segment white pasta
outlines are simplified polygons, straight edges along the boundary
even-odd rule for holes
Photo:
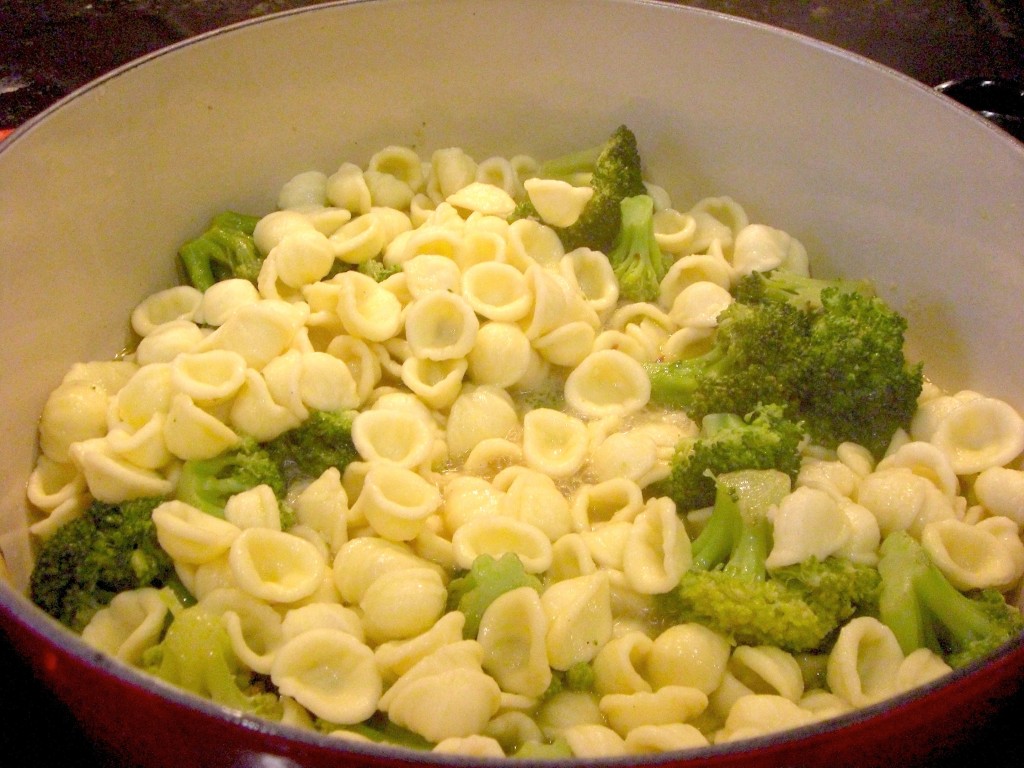
[[[832,691],[855,707],[863,707],[889,697],[894,693],[898,671],[904,659],[904,655],[894,634],[888,627],[872,617],[860,617],[852,620],[842,629],[829,657],[827,670],[828,685]]]
[[[569,374],[565,386],[565,396],[568,403],[579,412],[590,418],[634,413],[646,405],[650,397],[650,380],[638,361],[624,353],[611,348],[592,352]]]
[[[196,351],[218,349],[236,352],[242,356],[249,367],[259,369],[288,348],[305,319],[303,310],[282,301],[264,300],[239,307],[221,326],[205,337]]]
[[[145,337],[163,324],[179,320],[190,321],[195,319],[203,300],[203,294],[193,287],[182,285],[160,291],[149,296],[137,305],[131,315],[132,328],[141,337]]]
[[[620,735],[607,726],[594,723],[583,723],[570,726],[562,731],[561,735],[569,746],[574,757],[581,758],[595,758],[614,757],[627,754],[625,742]]]
[[[710,743],[707,738],[697,727],[688,723],[666,723],[662,724],[639,725],[630,730],[625,739],[625,746],[628,754],[654,754],[706,746]]]
[[[716,327],[718,315],[733,302],[733,298],[727,289],[714,282],[703,280],[692,283],[683,288],[673,300],[669,313],[670,318],[680,327],[704,328]]]
[[[698,689],[670,685],[661,688],[655,692],[639,692],[627,694],[609,694],[602,697],[598,706],[611,727],[620,735],[625,737],[636,728],[646,725],[665,725],[684,722],[702,713],[708,704],[708,697]]]
[[[601,570],[593,574],[564,580],[549,586],[541,596],[544,609],[548,617],[549,625],[546,641],[549,664],[555,669],[566,670],[575,663],[591,661],[612,636],[612,620],[610,586],[607,574]]]
[[[406,338],[414,355],[429,360],[440,361],[464,358],[472,348],[479,328],[479,322],[471,306],[462,297],[448,291],[433,291],[416,298],[405,310],[405,322]]]
[[[638,692],[649,692],[653,690],[651,683],[645,678],[646,664],[654,642],[645,634],[638,631],[632,631],[615,638],[606,643],[593,660],[594,680],[594,690],[603,696],[611,693],[626,694]]]
[[[453,534],[452,539],[454,559],[460,568],[469,569],[478,555],[487,554],[497,558],[508,552],[515,553],[528,573],[541,573],[550,566],[552,556],[551,541],[544,531],[535,525],[504,515],[487,515],[470,519]]]
[[[646,674],[652,686],[656,688],[673,685],[695,688],[707,694],[718,688],[724,678],[732,648],[725,638],[703,625],[692,623],[672,625],[656,636],[646,658]]]
[[[419,662],[443,646],[459,643],[463,640],[463,628],[465,624],[465,615],[457,610],[442,615],[429,630],[409,639],[382,642],[375,649],[375,660],[386,684],[390,684],[410,670]]]
[[[920,540],[931,559],[955,587],[963,591],[990,588],[1006,590],[1024,575],[1024,545],[1017,533],[1016,523],[1005,518],[1007,526],[1003,527],[1004,535],[1000,535],[999,518],[992,518],[974,526],[954,518],[932,522],[922,528]]]
[[[433,426],[416,412],[379,407],[357,413],[352,423],[352,441],[364,461],[384,462],[408,469],[417,468],[430,458],[433,438]]]
[[[552,680],[551,669],[548,665],[546,642],[548,622],[537,591],[530,587],[521,587],[503,593],[489,605],[481,618],[477,638],[483,650],[482,668],[496,680],[503,691],[538,698],[547,690]]]
[[[396,335],[402,327],[403,319],[401,303],[395,296],[370,277],[355,271],[341,272],[335,279],[339,287],[338,313],[347,332],[353,336],[369,341],[384,341]]]
[[[954,471],[959,475],[978,473],[990,468],[1008,464],[1024,451],[1024,420],[1007,402],[987,397],[980,397],[965,401],[943,418],[937,426],[930,441],[945,452]]]
[[[755,271],[766,271],[780,267],[790,269],[795,265],[805,265],[807,261],[806,249],[800,243],[786,232],[761,224],[749,224],[736,233],[733,249],[732,265],[736,275],[747,275]]]
[[[401,366],[401,381],[431,407],[440,410],[448,408],[460,394],[464,377],[468,369],[468,362],[464,359],[452,359],[437,361],[414,357],[408,357]]]
[[[382,574],[367,587],[359,602],[363,627],[369,641],[374,644],[390,641],[409,639],[428,631],[444,611],[447,593],[444,583],[436,569],[428,567],[418,567],[390,571]]]
[[[1020,527],[1024,525],[1024,471],[1003,467],[992,467],[981,472],[975,479],[973,486],[974,495],[990,514],[1011,519]]]
[[[143,653],[159,641],[169,606],[154,587],[123,592],[115,596],[108,605],[97,612],[82,631],[82,639],[90,646],[129,664],[137,664],[141,661]]]
[[[577,473],[586,459],[588,444],[587,429],[582,421],[560,411],[542,408],[531,410],[523,419],[523,455],[527,465],[554,478],[566,477]]]
[[[479,327],[473,349],[467,355],[467,371],[469,378],[476,383],[501,387],[509,387],[525,380],[531,371],[537,353],[533,351],[529,340],[521,329],[515,324],[503,322],[485,322]]]
[[[683,523],[676,514],[675,504],[667,498],[657,498],[649,501],[644,510],[637,516],[630,529],[623,554],[622,569],[631,588],[642,594],[664,594],[678,584],[684,571],[688,569],[692,559],[690,541]]]
[[[228,521],[207,514],[184,502],[172,500],[163,502],[154,509],[152,516],[160,546],[177,562],[197,565],[210,562],[227,552],[242,530]]]
[[[384,462],[373,463],[365,477],[361,491],[352,505],[353,514],[366,520],[381,537],[394,541],[407,541],[413,539],[423,528],[426,518],[440,508],[442,500],[441,495],[435,486],[410,469]]]
[[[308,541],[292,534],[265,528],[248,528],[239,533],[230,545],[229,562],[233,574],[240,588],[257,598],[277,603],[292,603],[310,595],[320,586],[327,568],[321,551]]]
[[[523,184],[526,193],[541,219],[549,225],[559,227],[569,227],[577,221],[583,209],[593,196],[594,190],[590,187],[575,187],[565,181],[549,179],[534,178],[525,180]]]
[[[852,534],[852,528],[849,518],[834,498],[824,491],[807,487],[798,487],[781,501],[772,516],[773,530],[773,546],[765,565],[770,569],[802,562],[812,557],[823,560],[846,546]]]
[[[348,632],[325,628],[309,630],[287,641],[276,653],[271,671],[271,679],[282,693],[293,698],[317,716],[337,724],[353,724],[363,721],[375,711],[384,686],[374,661],[373,651]]]
[[[106,438],[96,438],[74,443],[70,446],[70,459],[84,477],[89,493],[96,499],[103,502],[114,503],[136,498],[168,496],[174,488],[174,479],[169,475],[133,464],[115,453]]]
[[[484,440],[495,438],[507,438],[516,434],[520,428],[519,420],[512,402],[505,390],[493,385],[465,387],[450,408],[446,429],[446,439],[450,456],[457,460],[465,457]]]
[[[730,710],[723,728],[715,734],[715,744],[755,737],[805,725],[813,721],[813,715],[788,698],[770,694],[750,694],[739,699]]]
[[[184,460],[195,459],[199,460],[212,458],[237,445],[241,439],[230,427],[211,413],[203,409],[187,395],[182,393],[174,396],[164,424],[163,433],[168,450],[177,457]]]

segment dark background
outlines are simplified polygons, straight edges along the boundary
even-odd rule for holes
[[[317,4],[308,0],[52,0],[0,0],[0,130],[14,128],[73,90],[122,63],[175,42],[224,25],[283,10]],[[931,86],[966,78],[999,78],[1024,83],[1024,8],[1020,0],[700,0],[683,4],[728,13],[786,28],[866,56]],[[114,768],[114,764],[94,749],[79,731],[74,720],[54,696],[40,686],[0,633],[0,765],[12,768]],[[1017,696],[1002,713],[984,726],[973,741],[935,763],[935,768],[983,765],[993,768],[1020,764],[1024,746],[1020,723],[1024,712],[1024,696]]]

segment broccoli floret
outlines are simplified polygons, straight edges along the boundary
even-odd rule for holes
[[[214,216],[204,234],[180,246],[179,257],[187,281],[200,291],[204,291],[216,282],[232,278],[240,278],[256,283],[264,259],[256,248],[253,238],[253,233],[259,217],[229,211]]]
[[[416,750],[427,751],[433,748],[434,744],[416,733],[397,725],[389,719],[385,713],[377,711],[365,721],[355,724],[339,724],[320,718],[315,719],[313,725],[318,732],[328,734],[335,733],[341,731],[349,732],[370,740],[375,743],[392,745]]]
[[[621,225],[613,246],[607,255],[619,284],[620,296],[631,301],[653,301],[658,297],[660,284],[666,273],[669,265],[655,240],[653,218],[654,206],[653,199],[647,194],[622,199],[621,204]]]
[[[620,205],[623,199],[645,194],[640,157],[635,136],[629,128],[622,124],[600,147],[586,149],[543,164],[537,174],[542,178],[553,178],[572,181],[589,172],[589,184],[595,193],[584,207],[578,220],[569,227],[554,227],[567,252],[579,247],[587,247],[606,253],[613,247],[620,228],[622,215]],[[512,218],[536,217],[536,212],[528,200],[518,206]]]
[[[460,610],[466,617],[463,633],[467,639],[475,639],[484,613],[494,600],[504,593],[522,587],[530,587],[540,591],[541,583],[536,577],[526,573],[523,564],[515,553],[509,552],[496,559],[489,554],[481,554],[475,558],[469,571],[451,581],[448,586],[448,611]]]
[[[998,590],[988,589],[965,594],[956,589],[933,562],[925,549],[909,533],[898,531],[888,535],[881,545],[878,569],[881,576],[881,591],[879,599],[879,617],[894,633],[903,651],[908,654],[919,648],[928,648],[944,657],[952,667],[961,667],[989,655],[1024,630],[1024,616],[1008,604]]]
[[[358,264],[356,268],[359,272],[369,276],[379,283],[396,274],[402,272],[403,266],[399,263],[388,266],[379,258],[372,258]]]
[[[225,706],[271,719],[281,719],[282,707],[278,696],[267,688],[265,682],[245,671],[232,650],[231,640],[219,614],[208,610],[200,604],[177,611],[161,642],[143,653],[143,667],[150,673],[172,684],[210,699]]]
[[[162,586],[177,582],[171,558],[160,548],[151,514],[162,498],[144,498],[111,504],[95,501],[78,517],[62,525],[42,544],[30,577],[30,597],[35,604],[73,630],[81,632],[96,612],[107,604],[120,592],[148,586]]]
[[[854,600],[870,600],[874,593],[864,585],[871,578],[859,568],[832,563],[831,558],[820,564],[807,564],[802,571],[791,568],[778,579],[768,572],[764,562],[771,547],[771,525],[765,513],[790,491],[790,478],[778,470],[743,470],[718,476],[713,514],[692,544],[693,563],[674,590],[658,599],[661,611],[674,621],[693,621],[709,627],[739,644],[776,646],[795,653],[821,649],[838,626],[858,608]]]
[[[797,413],[816,442],[830,448],[848,440],[867,447],[877,458],[884,454],[896,430],[907,427],[915,411],[923,380],[922,366],[909,364],[903,352],[907,320],[876,296],[870,282],[836,279],[816,279],[776,269],[768,273],[754,273],[740,280],[734,291],[738,302],[754,306],[792,306],[806,315],[806,339],[791,365],[798,365],[800,370],[794,378],[794,394],[799,403]]]
[[[796,396],[802,368],[799,363],[805,346],[809,319],[805,313],[786,303],[774,302],[752,305],[733,302],[718,316],[718,325],[710,349],[702,355],[675,361],[646,363],[644,367],[651,381],[651,400],[652,404],[684,409],[697,422],[712,413],[747,414],[764,404],[779,404],[790,414],[798,403]]]
[[[700,433],[692,440],[684,440],[677,446],[668,477],[654,486],[653,493],[671,497],[679,510],[690,510],[711,506],[716,498],[714,476],[743,469],[777,469],[795,480],[801,464],[800,449],[804,436],[801,425],[786,418],[781,406],[767,404],[742,417],[734,414],[709,414],[702,419]]]
[[[291,479],[295,477],[317,478],[330,467],[335,467],[343,472],[346,466],[359,458],[351,436],[352,424],[356,411],[314,411],[300,426],[285,432],[264,445],[265,449],[283,469],[286,478]]]
[[[264,484],[270,486],[279,499],[284,496],[285,478],[278,463],[269,451],[250,438],[246,438],[238,446],[209,459],[185,461],[182,467],[176,493],[178,499],[214,516],[223,517],[226,504],[231,496]]]

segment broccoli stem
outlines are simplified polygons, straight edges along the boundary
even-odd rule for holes
[[[614,244],[608,255],[614,273],[619,282],[620,296],[631,301],[654,301],[658,297],[661,281],[669,268],[655,240],[653,218],[654,206],[653,199],[647,194],[624,198],[620,203],[621,215],[621,225]]]

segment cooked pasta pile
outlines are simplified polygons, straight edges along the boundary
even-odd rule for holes
[[[147,297],[131,315],[139,346],[122,360],[76,364],[48,401],[40,425],[41,454],[27,493],[40,516],[30,530],[42,542],[92,503],[163,497],[151,519],[184,587],[227,634],[236,671],[279,702],[282,721],[357,740],[394,727],[437,751],[482,756],[523,755],[543,744],[578,758],[675,750],[739,739],[814,722],[891,697],[949,672],[943,657],[925,648],[906,655],[887,626],[867,615],[849,620],[826,653],[810,654],[739,645],[699,623],[666,624],[653,602],[680,582],[706,510],[677,510],[671,500],[644,492],[666,476],[677,445],[700,428],[682,412],[653,407],[643,362],[691,357],[706,346],[738,276],[779,267],[807,274],[807,251],[786,232],[750,220],[736,200],[716,196],[679,208],[654,184],[656,243],[673,260],[655,302],[625,302],[605,254],[585,248],[566,252],[552,228],[531,218],[508,219],[528,191],[544,221],[562,226],[575,220],[589,196],[584,185],[529,183],[537,163],[527,157],[476,161],[458,148],[439,150],[425,160],[407,147],[387,147],[363,168],[347,162],[335,173],[303,172],[283,186],[277,210],[260,219],[252,236],[264,261],[257,280],[223,279],[204,291],[181,285]],[[944,392],[926,383],[917,415],[881,461],[851,442],[830,450],[807,444],[792,493],[777,510],[770,565],[833,556],[874,565],[881,539],[893,531],[909,531],[958,589],[1015,590],[1024,572],[1024,474],[1013,465],[1024,448],[1024,422],[1008,404],[975,392]],[[182,462],[212,458],[248,439],[270,441],[318,411],[356,410],[351,433],[360,460],[291,482],[283,504],[265,484],[237,493],[219,518],[175,498]],[[87,643],[141,667],[182,607],[163,590],[148,587],[120,593],[84,627]],[[508,552],[519,558],[526,585],[500,593],[467,632],[467,614],[449,603],[450,584],[487,554],[498,560]],[[355,266],[372,260],[393,274],[380,281]]]

